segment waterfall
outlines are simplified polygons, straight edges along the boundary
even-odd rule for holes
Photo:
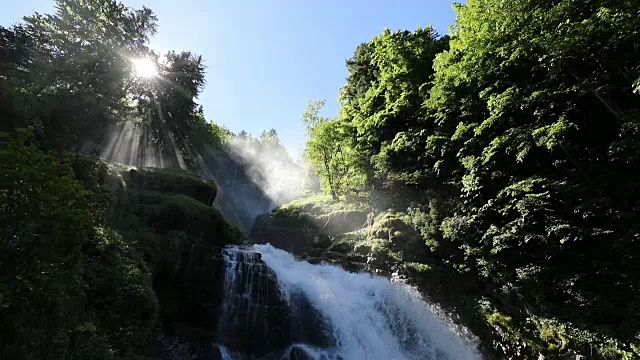
[[[384,278],[364,273],[350,273],[336,266],[318,265],[296,260],[293,255],[270,245],[255,245],[249,250],[230,248],[224,250],[225,270],[225,290],[217,342],[221,348],[222,358],[226,360],[272,359],[277,360],[427,360],[431,359],[446,360],[480,359],[480,355],[471,344],[433,313],[430,306],[410,287]]]
[[[281,299],[274,273],[261,261],[261,255],[255,252],[234,248],[223,249],[224,269],[224,296],[222,304],[219,325],[217,331],[217,342],[231,349],[239,349],[248,354],[262,355],[286,346],[291,339],[283,334],[289,332],[288,310],[287,306]]]

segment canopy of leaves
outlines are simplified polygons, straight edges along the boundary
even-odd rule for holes
[[[350,134],[351,128],[344,122],[337,119],[333,120],[319,116],[319,112],[324,105],[324,101],[315,102],[309,101],[307,110],[303,115],[303,121],[307,127],[307,134],[309,139],[306,144],[305,157],[320,176],[322,188],[337,199],[338,195],[346,194],[357,188],[362,184],[364,179],[361,173],[352,166],[358,159],[358,154],[350,140]]]
[[[194,102],[204,85],[204,65],[201,57],[187,52],[170,52],[160,57],[146,46],[156,30],[156,19],[150,9],[132,10],[116,0],[56,0],[56,12],[50,15],[34,14],[23,19],[24,23],[6,28],[0,26],[0,214],[0,359],[150,359],[160,304],[154,290],[162,289],[169,300],[160,300],[164,314],[168,312],[166,303],[181,297],[171,292],[172,280],[150,280],[162,266],[175,270],[177,266],[168,259],[197,243],[206,251],[239,238],[237,230],[229,225],[211,205],[215,196],[215,187],[189,172],[150,171],[126,172],[131,183],[124,185],[123,174],[108,174],[105,164],[93,158],[85,164],[66,151],[86,148],[93,143],[98,153],[107,143],[140,142],[142,148],[150,144],[193,167],[199,145],[221,145],[229,135],[227,130],[205,120],[202,109]],[[135,59],[148,58],[156,67],[157,75],[146,79],[134,72]],[[140,140],[117,129],[125,123],[141,130]],[[133,189],[152,198],[145,203]],[[146,192],[139,189],[147,180],[147,186]],[[132,174],[139,174],[134,183]]]
[[[29,126],[35,129],[44,146],[59,149],[84,149],[88,147],[99,152],[113,137],[121,135],[122,122],[131,122],[142,129],[140,138],[129,140],[146,146],[153,145],[165,156],[178,158],[194,168],[198,143],[203,141],[220,142],[217,131],[211,132],[209,124],[204,118],[202,109],[195,101],[205,84],[203,58],[189,52],[169,52],[160,56],[146,46],[157,30],[157,19],[150,9],[133,10],[114,0],[56,0],[56,12],[50,16],[37,13],[24,18],[24,23],[7,28],[0,27],[0,66],[2,81],[0,92],[3,100],[0,109],[3,120],[0,131]],[[157,70],[157,74],[148,79],[137,76],[134,64],[139,58],[148,58]]]
[[[594,346],[602,355],[631,356],[636,342],[640,325],[640,256],[638,218],[640,191],[635,174],[640,158],[640,95],[637,88],[640,75],[640,7],[635,0],[554,1],[514,0],[471,0],[456,6],[457,18],[450,38],[439,38],[431,28],[393,33],[387,30],[369,42],[358,47],[353,58],[347,61],[349,77],[341,93],[341,117],[333,125],[341,135],[321,140],[320,133],[310,132],[309,144],[319,143],[356,150],[345,166],[364,174],[371,201],[405,211],[408,204],[431,253],[423,255],[423,261],[445,265],[481,282],[513,317],[513,324],[525,324],[529,313],[562,321],[622,342],[612,347],[578,340],[574,346]],[[323,181],[330,181],[327,173],[319,172]]]

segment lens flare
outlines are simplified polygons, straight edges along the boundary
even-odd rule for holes
[[[155,77],[158,72],[157,68],[155,64],[151,59],[147,58],[140,58],[133,60],[134,67],[136,75],[142,78],[148,78]]]

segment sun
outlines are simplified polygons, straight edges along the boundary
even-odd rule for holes
[[[142,78],[150,78],[156,76],[158,72],[156,65],[151,59],[147,58],[140,58],[133,60],[136,75]]]

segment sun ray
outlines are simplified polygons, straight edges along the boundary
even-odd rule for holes
[[[158,74],[158,70],[156,65],[152,59],[148,58],[138,58],[133,60],[134,68],[137,76],[144,78],[150,78],[154,77]]]

